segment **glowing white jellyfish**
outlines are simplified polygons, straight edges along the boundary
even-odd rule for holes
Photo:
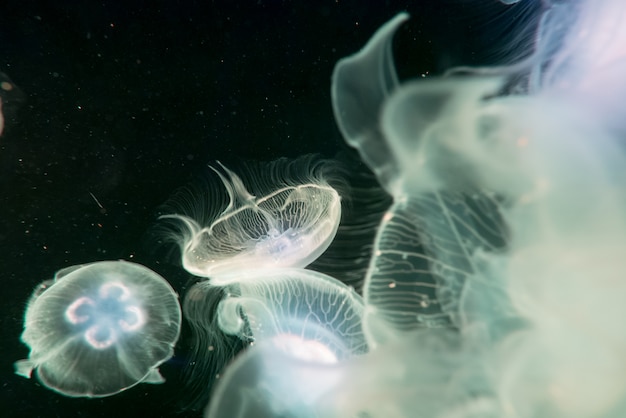
[[[22,341],[32,349],[28,359],[15,362],[16,373],[28,378],[35,369],[38,378],[45,386],[66,396],[79,397],[102,397],[116,394],[139,383],[164,383],[157,367],[173,355],[173,347],[179,337],[181,314],[176,293],[162,277],[142,265],[121,261],[105,261],[66,268],[57,273],[54,280],[45,282],[38,286],[28,304]]]
[[[305,269],[284,268],[264,271],[241,271],[241,276],[246,279],[236,286],[230,287],[231,293],[220,303],[218,311],[220,327],[226,332],[253,341],[253,345],[230,365],[220,380],[207,409],[207,417],[237,416],[244,417],[277,416],[283,414],[299,416],[305,411],[311,414],[322,395],[334,388],[340,377],[341,364],[367,352],[367,345],[361,327],[364,308],[362,298],[349,287],[326,275]]]
[[[203,224],[198,220],[179,214],[164,216],[180,220],[188,228],[178,237],[184,269],[197,276],[209,278],[214,285],[223,285],[239,281],[236,272],[243,269],[253,268],[304,267],[320,256],[330,244],[336,233],[341,215],[341,200],[339,195],[318,172],[315,167],[310,167],[306,164],[299,170],[312,172],[299,176],[305,180],[290,179],[287,174],[274,179],[275,171],[280,171],[280,166],[276,164],[262,174],[270,177],[272,184],[266,184],[256,179],[252,179],[263,195],[259,198],[249,192],[240,177],[222,165],[223,173],[215,169],[228,193],[229,201],[221,213]]]

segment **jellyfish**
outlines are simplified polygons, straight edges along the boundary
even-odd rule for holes
[[[338,380],[342,364],[367,352],[367,345],[361,326],[364,307],[362,298],[351,288],[328,276],[311,270],[292,268],[280,268],[275,270],[241,271],[242,281],[236,286],[231,286],[229,295],[220,302],[218,309],[219,325],[223,331],[251,341],[252,346],[239,356],[226,370],[215,389],[206,412],[208,417],[234,416],[245,417],[274,416],[289,414],[296,416],[314,416],[312,412],[323,395],[334,388]]]
[[[303,360],[283,350],[285,344],[278,341],[264,341],[243,353],[228,367],[215,390],[211,401],[205,409],[205,417],[210,418],[228,416],[265,418],[281,416],[304,417],[333,416],[320,414],[324,410],[322,400],[327,392],[341,389],[336,387],[340,377],[341,369],[336,363],[324,361],[322,356],[317,360]]]
[[[256,343],[277,337],[292,346],[297,339],[303,339],[301,346],[324,345],[328,354],[341,358],[366,349],[359,329],[363,302],[354,290],[323,274],[302,269],[321,255],[330,244],[337,231],[341,215],[341,199],[337,190],[329,184],[340,184],[333,172],[334,164],[318,161],[308,156],[289,162],[284,159],[262,166],[263,170],[249,169],[247,183],[260,197],[250,194],[241,177],[220,164],[220,169],[213,168],[226,190],[228,199],[223,207],[210,189],[208,196],[192,194],[190,198],[196,202],[191,209],[185,205],[190,199],[178,197],[180,213],[161,217],[179,222],[182,228],[173,232],[182,254],[183,268],[201,279],[186,293],[183,307],[184,315],[193,328],[194,355],[187,372],[192,379],[203,383],[190,382],[190,392],[206,392],[213,378],[230,359],[241,344]],[[306,301],[300,301],[299,295],[307,297]],[[327,317],[331,311],[338,317]]]
[[[7,127],[14,124],[17,111],[22,106],[25,101],[25,95],[21,89],[4,73],[0,71],[0,137],[5,133]]]
[[[298,387],[302,375],[291,371],[290,366],[292,362],[314,369],[318,364],[337,365],[367,352],[368,348],[361,325],[364,312],[363,299],[352,288],[325,274],[306,269],[285,267],[275,269],[241,270],[236,273],[240,281],[223,287],[212,284],[210,280],[200,281],[189,291],[184,304],[185,317],[191,322],[196,336],[196,356],[191,374],[204,383],[204,394],[212,384],[210,373],[218,373],[220,377],[212,391],[209,406],[212,416],[261,416],[252,403],[239,404],[231,400],[238,398],[242,389],[236,381],[222,376],[236,369],[242,376],[255,376],[268,383],[259,389],[252,385],[245,397],[265,399],[269,411],[278,415],[283,408],[284,387]],[[302,390],[289,407],[291,411],[311,404],[324,392],[332,388],[332,381],[321,376],[316,382],[311,381],[307,397],[300,397]],[[236,357],[218,337],[220,333],[245,342],[248,347]],[[281,362],[284,356],[285,362],[277,370],[267,366],[262,373],[256,370],[262,362]],[[228,365],[223,371],[218,366],[229,361],[233,356],[239,366]],[[213,301],[214,312],[207,312],[207,302]],[[223,297],[215,304],[216,295]],[[191,390],[199,390],[195,382]],[[251,359],[240,361],[239,357]]]
[[[235,369],[243,376],[255,376],[269,383],[262,388],[251,387],[246,397],[265,399],[270,410],[277,414],[283,407],[279,406],[284,400],[284,387],[296,387],[303,375],[292,370],[289,363],[302,364],[309,370],[319,364],[336,365],[367,352],[368,348],[361,326],[364,309],[363,300],[352,288],[323,273],[299,268],[277,268],[237,271],[239,282],[223,287],[212,284],[210,280],[201,281],[192,287],[185,298],[184,312],[194,331],[196,348],[194,362],[190,375],[204,384],[192,383],[190,390],[207,392],[213,368],[218,368],[219,378],[210,398],[211,416],[259,416],[260,411],[249,403],[239,404],[232,400],[239,397],[242,387],[229,377]],[[332,388],[332,381],[320,375],[319,379],[295,397],[289,408],[293,410],[304,405],[310,405],[323,393]],[[219,335],[234,336],[248,346],[237,358],[232,351],[232,345]],[[282,362],[279,368],[267,367],[261,372],[256,371],[260,364]],[[218,366],[232,358],[239,366],[228,365],[223,372]],[[239,361],[239,357],[251,359]]]
[[[527,69],[531,84],[524,94],[509,94],[505,87],[511,72],[501,69],[423,79],[399,83],[390,51],[393,32],[409,17],[402,13],[383,26],[360,52],[339,62],[333,75],[332,96],[336,120],[347,143],[356,149],[394,201],[380,224],[364,289],[364,332],[370,351],[342,370],[340,387],[354,381],[349,390],[330,395],[336,400],[345,397],[346,402],[335,410],[335,416],[550,417],[623,417],[626,394],[625,362],[626,335],[616,321],[626,316],[626,309],[616,300],[626,295],[624,252],[626,248],[626,214],[623,97],[623,30],[624,2],[550,2],[538,29],[537,48]],[[367,400],[376,395],[383,396],[388,408]],[[431,395],[446,400],[433,405]]]
[[[369,309],[364,320],[364,328],[370,344],[377,345],[406,332],[424,327],[446,327],[461,322],[458,307],[464,281],[473,271],[473,266],[463,255],[478,248],[494,251],[506,244],[506,231],[501,221],[497,199],[490,195],[480,193],[472,167],[446,148],[447,140],[454,141],[456,130],[464,133],[466,120],[471,120],[477,114],[481,97],[496,90],[501,83],[497,77],[483,77],[472,84],[459,78],[424,80],[401,87],[396,74],[391,53],[391,39],[398,26],[408,19],[408,14],[401,13],[382,27],[359,53],[338,62],[334,71],[331,92],[336,120],[347,142],[358,150],[363,160],[372,170],[385,190],[395,199],[383,218],[375,239],[373,257],[365,281],[364,296]],[[420,100],[413,100],[413,87],[419,88]],[[457,175],[466,165],[468,171],[461,176]],[[438,126],[432,121],[442,120]],[[420,142],[420,134],[427,138]]]
[[[22,341],[31,348],[29,358],[15,362],[16,373],[29,379],[33,371],[44,386],[68,397],[103,397],[117,394],[142,382],[156,384],[165,382],[157,367],[173,356],[173,348],[180,333],[181,313],[176,293],[162,277],[144,266],[124,261],[105,261],[70,267],[60,270],[52,281],[45,281],[36,288],[28,304]]]
[[[212,167],[221,180],[228,194],[228,204],[219,212],[211,208],[215,216],[198,220],[183,214],[166,215],[162,217],[180,221],[185,229],[176,239],[181,249],[183,267],[194,275],[210,279],[213,284],[222,285],[239,281],[236,271],[247,268],[305,267],[321,255],[330,244],[336,233],[341,215],[341,199],[339,194],[328,182],[323,166],[308,159],[299,159],[291,165],[282,160],[272,163],[262,172],[256,174],[257,178],[251,178],[250,182],[262,195],[258,197],[250,193],[239,176],[220,164],[221,171]],[[264,181],[262,176],[267,176],[270,181]]]
[[[224,332],[254,341],[273,340],[277,343],[284,342],[286,347],[291,347],[293,342],[300,338],[304,350],[309,341],[334,362],[366,351],[367,347],[361,332],[360,322],[363,312],[362,298],[351,288],[324,274],[306,269],[282,268],[272,270],[242,270],[239,274],[242,280],[238,285],[229,288],[229,294],[220,303],[218,307],[219,324]]]

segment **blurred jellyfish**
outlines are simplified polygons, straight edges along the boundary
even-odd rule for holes
[[[244,418],[266,418],[283,416],[296,417],[315,417],[332,415],[320,415],[323,406],[320,401],[328,391],[341,389],[336,387],[342,369],[335,363],[322,360],[304,360],[284,351],[282,345],[274,341],[264,341],[243,353],[230,365],[221,379],[204,414],[208,418],[227,417],[234,416]]]
[[[163,383],[164,379],[158,371],[158,366],[173,355],[173,347],[179,337],[181,314],[176,293],[162,277],[142,265],[122,261],[106,261],[70,267],[59,271],[53,281],[47,281],[38,286],[29,302],[25,316],[25,328],[21,340],[32,349],[28,359],[15,362],[16,374],[29,378],[34,369],[43,385],[66,396],[77,397],[101,397],[113,395],[140,383]]]
[[[623,83],[618,76],[625,65],[626,53],[624,42],[626,38],[626,29],[622,26],[626,13],[623,2],[612,0],[592,1],[586,0],[578,1],[549,1],[539,29],[537,48],[539,52],[538,61],[535,71],[537,83],[535,87],[539,89],[554,88],[568,90],[568,93],[584,92],[591,95],[611,96],[617,93],[607,91],[608,84],[615,82],[621,87]]]
[[[337,63],[333,78],[332,95],[336,119],[347,142],[355,148],[395,200],[380,225],[364,290],[365,309],[364,330],[371,352],[353,360],[357,367],[346,366],[340,382],[358,382],[351,390],[331,395],[337,400],[345,396],[346,403],[335,407],[335,416],[540,417],[624,417],[626,393],[626,334],[617,323],[626,316],[624,305],[617,300],[626,294],[624,253],[626,249],[626,181],[624,145],[624,20],[626,4],[618,0],[599,1],[545,2],[548,7],[539,27],[537,46],[528,75],[531,82],[526,95],[510,96],[504,87],[511,72],[501,70],[399,83],[391,55],[391,37],[408,15],[402,13],[381,28],[362,51]],[[387,409],[367,399],[379,395],[385,398]],[[405,375],[414,367],[414,379]],[[437,340],[436,351],[427,346]]]
[[[0,71],[0,136],[2,136],[7,127],[15,123],[15,114],[25,101],[25,95],[19,87],[4,73]]]
[[[240,177],[220,164],[222,172],[215,168],[228,194],[228,203],[220,213],[211,208],[215,216],[197,220],[185,215],[177,214],[163,216],[181,221],[186,228],[177,238],[182,254],[183,267],[192,274],[210,279],[214,285],[225,285],[232,282],[238,282],[236,271],[249,268],[306,267],[327,249],[336,233],[341,215],[341,200],[337,191],[330,185],[320,164],[312,164],[310,159],[299,159],[291,165],[282,160],[273,163],[256,177],[249,180],[256,193],[263,193],[260,197],[250,194]]]
[[[445,147],[454,142],[457,128],[462,133],[467,120],[472,121],[476,114],[476,105],[482,96],[497,89],[498,79],[482,78],[470,84],[458,78],[423,80],[398,88],[399,84],[391,54],[391,39],[399,25],[409,18],[404,12],[383,26],[360,52],[339,62],[335,69],[331,91],[336,119],[347,142],[358,150],[363,159],[377,176],[380,183],[394,197],[394,203],[382,219],[374,245],[374,255],[366,279],[364,294],[368,306],[364,326],[371,344],[382,343],[403,333],[425,327],[458,325],[461,320],[458,307],[464,282],[474,272],[474,267],[464,254],[482,248],[494,251],[505,246],[506,232],[502,224],[497,200],[491,195],[482,194],[476,185],[472,168]],[[412,100],[414,87],[419,89],[419,100]],[[436,130],[438,119],[442,130]],[[425,139],[417,141],[421,134]]]

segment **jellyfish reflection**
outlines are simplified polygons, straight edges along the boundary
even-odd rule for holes
[[[116,394],[139,383],[164,383],[157,367],[173,355],[173,347],[179,336],[181,316],[177,295],[164,279],[142,265],[121,261],[106,261],[66,268],[57,273],[54,280],[45,282],[38,286],[29,302],[25,317],[25,329],[21,340],[31,348],[29,359],[16,362],[16,373],[29,378],[33,370],[45,386],[66,396],[102,397]]]

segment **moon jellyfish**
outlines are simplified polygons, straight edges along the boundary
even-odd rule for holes
[[[336,233],[341,215],[341,199],[336,190],[328,184],[321,169],[302,160],[303,167],[285,166],[284,162],[273,163],[261,176],[266,175],[271,179],[267,183],[260,179],[250,179],[251,184],[263,195],[258,197],[250,193],[239,176],[220,164],[221,171],[212,168],[219,176],[228,194],[228,203],[223,210],[204,224],[187,216],[178,214],[164,216],[181,221],[186,229],[178,239],[182,254],[183,267],[189,272],[197,276],[210,278],[213,284],[222,285],[239,281],[236,272],[253,266],[258,269],[284,267],[305,267],[326,250]],[[290,173],[287,169],[310,172],[289,178]]]
[[[176,293],[162,277],[142,265],[122,261],[105,261],[70,267],[57,272],[53,280],[44,282],[36,288],[28,304],[22,341],[31,348],[29,358],[15,363],[16,373],[29,379],[34,369],[39,380],[48,388],[70,397],[101,397],[113,395],[140,383],[163,383],[164,379],[158,371],[158,366],[171,358],[180,331],[181,313]]]
[[[364,308],[362,298],[350,287],[324,274],[310,270],[293,268],[242,270],[236,273],[240,281],[229,285],[224,288],[213,285],[210,280],[201,281],[192,287],[185,297],[184,311],[195,335],[195,358],[189,375],[205,385],[192,383],[190,390],[207,392],[213,372],[221,374],[210,404],[219,411],[216,416],[256,416],[256,409],[249,409],[244,405],[236,406],[243,408],[236,415],[230,408],[230,401],[236,397],[241,388],[222,375],[221,365],[234,356],[231,343],[224,345],[227,336],[233,336],[250,346],[245,350],[257,352],[257,346],[272,347],[278,351],[269,358],[287,356],[297,362],[312,363],[337,364],[367,352],[367,345],[361,327]],[[285,365],[282,378],[274,380],[275,371],[261,378],[269,382],[265,391],[255,391],[251,396],[279,398],[283,386],[296,384]],[[244,376],[256,373],[257,361],[265,361],[267,352],[250,355],[255,359],[238,370]],[[331,383],[320,380],[316,390],[323,391]],[[228,365],[226,373],[233,368]]]
[[[363,311],[363,303],[360,296],[351,289],[332,278],[321,273],[304,269],[284,268],[271,270],[242,270],[239,274],[241,282],[229,288],[229,294],[220,303],[218,308],[219,324],[224,332],[255,341],[259,341],[273,339],[277,344],[282,341],[286,348],[292,346],[293,339],[301,339],[304,352],[307,340],[324,347],[334,361],[367,351],[361,331],[360,323]]]
[[[365,340],[349,335],[334,335],[341,331],[359,333],[362,302],[354,291],[327,276],[301,269],[319,257],[331,243],[337,231],[341,215],[341,201],[339,193],[329,183],[340,184],[335,173],[329,171],[335,165],[305,157],[291,162],[283,159],[263,166],[263,170],[251,170],[246,178],[247,186],[261,197],[251,194],[241,178],[226,167],[214,168],[227,193],[228,200],[222,207],[210,188],[205,195],[177,196],[181,214],[163,216],[179,222],[183,227],[174,233],[182,254],[183,266],[188,272],[204,278],[187,292],[183,306],[184,313],[192,328],[194,343],[194,357],[187,372],[192,379],[203,383],[190,382],[191,392],[207,392],[207,387],[240,345],[232,337],[245,344],[267,340],[272,333],[285,335],[286,342],[292,345],[296,338],[307,338],[319,344],[322,339],[339,358],[355,349],[352,344],[363,344]],[[349,316],[341,325],[325,315],[334,309]],[[310,295],[309,305],[299,302],[294,293]],[[324,322],[318,327],[305,325],[316,321]],[[191,211],[185,205],[190,199],[194,202]],[[349,324],[358,328],[346,330],[341,327]],[[328,288],[337,293],[332,300]],[[350,293],[354,299],[344,296],[342,292]],[[345,306],[334,306],[344,300]]]
[[[421,80],[421,99],[389,110],[394,103],[391,99],[411,94],[413,85],[400,88],[391,54],[391,38],[398,26],[409,18],[407,14],[400,14],[381,28],[361,52],[338,62],[333,76],[332,95],[336,120],[347,142],[356,148],[394,200],[391,207],[383,218],[375,241],[374,254],[366,279],[364,293],[369,309],[364,324],[370,343],[384,342],[395,335],[424,327],[436,327],[459,323],[458,304],[463,282],[472,272],[470,263],[464,256],[464,251],[480,247],[496,249],[504,245],[506,232],[501,224],[497,204],[491,196],[480,194],[471,184],[472,171],[459,177],[454,175],[464,164],[444,148],[444,140],[453,139],[455,125],[451,123],[444,127],[452,132],[438,132],[431,128],[432,120],[458,117],[471,118],[475,111],[472,107],[482,95],[495,89],[498,81],[482,79],[472,84],[457,79]],[[421,143],[413,139],[422,132],[429,138]],[[396,96],[389,97],[395,90]]]
[[[341,369],[331,362],[309,360],[305,361],[284,351],[282,345],[273,341],[264,341],[243,353],[229,366],[219,383],[205,412],[206,418],[214,418],[228,416],[264,418],[281,416],[308,417],[329,416],[320,414],[322,408],[321,400],[328,391],[337,390],[336,385],[339,380]]]
[[[220,304],[218,311],[220,327],[227,333],[234,334],[252,341],[253,345],[227,368],[212,397],[207,413],[210,417],[233,416],[245,417],[276,416],[288,413],[300,416],[309,408],[313,408],[319,398],[334,386],[338,378],[336,366],[367,351],[367,345],[361,329],[361,322],[364,308],[362,298],[350,288],[330,277],[320,273],[303,269],[284,268],[282,269],[240,272],[241,282],[230,288],[230,293]]]
[[[539,27],[534,62],[525,67],[530,86],[511,95],[506,87],[513,70],[504,68],[461,75],[428,78],[399,83],[391,55],[391,37],[408,15],[401,14],[383,26],[360,52],[337,63],[333,77],[332,96],[336,120],[347,142],[355,148],[394,200],[380,226],[364,288],[365,314],[363,327],[371,351],[344,366],[338,387],[353,386],[331,395],[337,403],[331,416],[549,417],[622,417],[626,410],[626,335],[619,323],[626,315],[624,304],[618,301],[626,295],[624,252],[626,248],[626,213],[623,99],[624,88],[624,19],[626,6],[622,1],[549,2]],[[376,395],[385,398],[385,406],[368,400]]]

